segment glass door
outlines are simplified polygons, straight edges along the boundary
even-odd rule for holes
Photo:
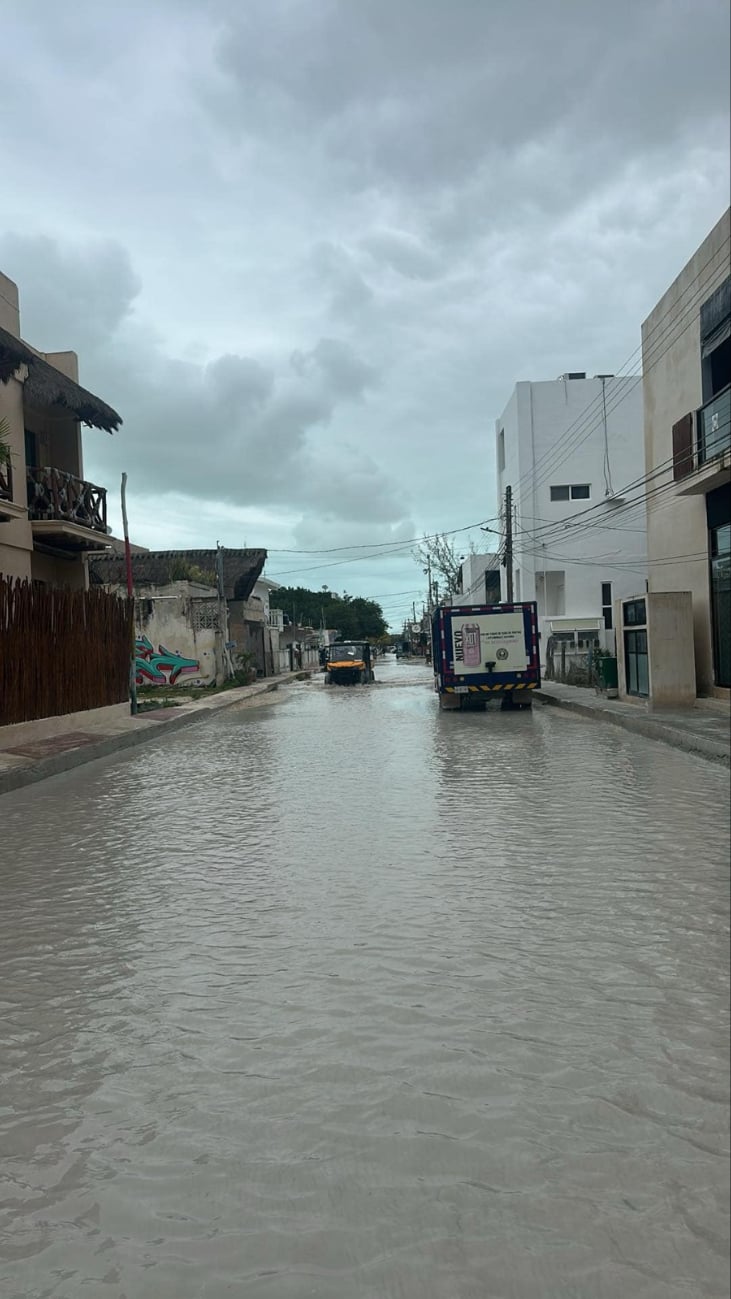
[[[649,697],[649,666],[647,633],[646,629],[625,630],[625,658],[628,694],[643,697]]]

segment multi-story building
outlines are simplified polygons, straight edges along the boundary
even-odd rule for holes
[[[614,650],[613,605],[616,599],[644,588],[646,577],[646,533],[642,516],[622,525],[619,518],[626,488],[644,476],[641,380],[637,376],[621,377],[602,375],[589,378],[583,373],[568,373],[553,381],[519,382],[496,425],[497,485],[503,509],[508,487],[512,495],[513,593],[515,600],[537,600],[544,660],[549,639],[568,642],[579,652],[596,644]]]
[[[696,689],[698,695],[730,697],[731,687],[731,223],[728,209],[648,316],[642,328],[649,593],[691,593]],[[642,663],[654,638],[636,626],[627,628],[629,665],[632,660],[632,693],[653,695],[651,666]],[[657,638],[654,652],[673,656],[673,646]]]
[[[448,601],[453,605],[477,605],[499,603],[501,599],[501,585],[500,556],[493,553],[478,553],[474,552],[467,555],[461,560],[457,589]]]
[[[105,549],[108,534],[105,490],[83,479],[81,423],[112,432],[120,426],[122,418],[110,407],[78,384],[78,362],[75,352],[40,353],[21,340],[18,286],[0,273],[0,564],[0,573],[54,586],[83,588],[88,580],[84,552]]]

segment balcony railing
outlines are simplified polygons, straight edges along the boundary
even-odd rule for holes
[[[731,384],[716,395],[697,412],[697,447],[698,465],[700,466],[731,448]]]
[[[12,502],[13,498],[13,489],[12,466],[9,460],[7,461],[0,459],[0,501],[7,501]]]
[[[28,493],[28,512],[31,520],[66,522],[106,534],[107,524],[106,491],[67,472],[54,468],[43,468],[27,467]]]

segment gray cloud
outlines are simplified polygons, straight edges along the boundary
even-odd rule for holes
[[[337,397],[356,399],[361,397],[366,389],[373,386],[377,378],[375,370],[358,356],[350,345],[342,340],[322,338],[310,352],[296,351],[292,356],[291,361],[296,373],[302,376],[315,375],[322,379],[330,391]]]
[[[6,268],[15,267],[22,278],[21,327],[25,327],[26,318],[34,331],[34,345],[48,351],[70,347],[82,353],[88,349],[95,349],[111,339],[123,321],[129,317],[141,285],[125,249],[111,240],[97,240],[83,247],[60,243],[46,235],[29,236],[6,232],[0,235],[0,265]]]
[[[361,241],[364,249],[376,260],[384,263],[406,278],[421,280],[429,280],[437,277],[440,270],[439,259],[418,238],[404,231],[384,229],[376,229],[370,233]]]
[[[728,8],[726,0],[617,0],[550,0],[517,6],[506,0],[246,0],[136,0],[117,8],[80,0],[70,9],[41,0],[4,16],[3,44],[11,52],[0,87],[0,114],[24,128],[6,135],[0,267],[20,282],[26,336],[41,348],[77,347],[83,381],[120,409],[126,424],[117,438],[86,435],[88,476],[109,484],[123,467],[134,482],[141,539],[210,543],[212,530],[278,549],[402,541],[417,531],[459,527],[496,511],[489,430],[517,379],[551,377],[566,369],[613,371],[638,347],[640,322],[728,203]],[[419,582],[407,556],[334,568],[351,590],[409,589]]]
[[[1,263],[21,281],[28,338],[46,349],[58,345],[87,348],[82,381],[102,393],[122,411],[125,425],[103,457],[107,471],[134,464],[142,466],[146,491],[196,494],[238,505],[295,505],[315,510],[326,520],[341,519],[394,524],[408,513],[404,493],[372,460],[348,449],[351,440],[340,437],[322,445],[317,437],[336,417],[347,422],[347,403],[361,400],[377,379],[376,371],[344,340],[323,337],[310,349],[297,351],[274,368],[253,357],[227,354],[203,364],[170,357],[152,337],[141,338],[137,329],[126,327],[139,287],[124,249],[111,245],[65,248],[50,240],[14,235],[0,242]],[[45,311],[44,287],[52,276],[54,288]]]
[[[374,300],[373,290],[359,269],[355,258],[344,246],[325,242],[315,246],[311,251],[306,284],[321,294],[323,290],[329,293],[329,308],[333,317],[350,319],[359,317]]]
[[[400,185],[454,185],[484,163],[530,139],[549,139],[569,125],[568,152],[579,152],[590,143],[602,155],[639,144],[642,148],[676,138],[719,112],[718,86],[728,82],[728,16],[719,0],[648,0],[643,4],[618,0],[610,15],[601,0],[552,0],[515,7],[506,0],[465,0],[450,6],[439,0],[375,0],[352,6],[321,0],[292,4],[284,0],[254,0],[244,8],[231,5],[217,48],[218,64],[228,81],[231,97],[220,106],[244,130],[288,129],[298,135],[319,130],[325,149],[349,164],[350,175],[361,185],[387,176]],[[687,78],[689,66],[703,67],[704,76]]]

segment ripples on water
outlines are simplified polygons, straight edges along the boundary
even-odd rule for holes
[[[0,1272],[3,1299],[304,1299],[717,1299],[728,1292],[727,1201],[728,780],[723,769],[630,735],[537,707],[532,714],[440,715],[418,667],[381,667],[382,686],[326,691],[319,682],[294,686],[277,706],[230,712],[139,750],[2,799],[3,904],[0,919],[2,1230]]]

